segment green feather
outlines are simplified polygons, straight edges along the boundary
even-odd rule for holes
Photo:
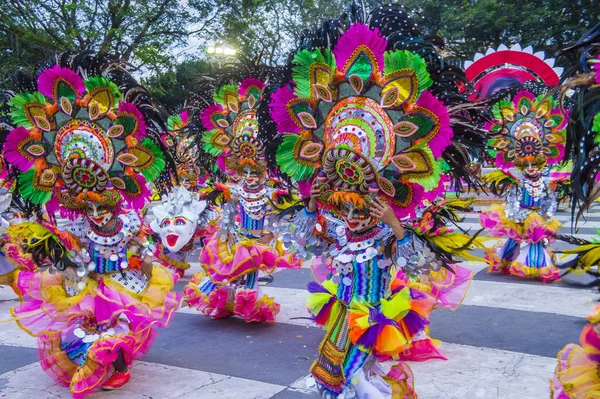
[[[39,92],[35,92],[31,93],[27,92],[23,92],[12,97],[8,103],[11,108],[11,118],[15,125],[24,127],[28,128],[32,128],[33,126],[28,119],[25,112],[25,105],[28,103],[38,103],[45,104],[46,100],[43,94]]]
[[[492,113],[496,121],[502,121],[504,118],[501,111],[501,107],[505,107],[507,108],[514,109],[514,105],[511,101],[505,100],[500,100],[499,102],[495,104],[492,108]]]
[[[426,62],[419,56],[407,50],[398,50],[396,51],[389,51],[385,52],[384,57],[385,66],[384,69],[384,74],[387,75],[401,69],[411,69],[415,71],[418,81],[419,94],[424,90],[430,87],[433,83],[433,82],[427,70]]]
[[[165,168],[166,164],[163,153],[159,145],[149,138],[145,138],[142,142],[141,145],[154,154],[154,162],[147,168],[141,171],[147,181],[153,181],[157,179]]]
[[[591,130],[597,133],[599,134],[595,137],[595,142],[598,143],[600,143],[600,112],[598,113],[597,113],[593,119],[593,122]]]
[[[552,109],[558,107],[558,100],[551,96],[547,96],[546,101],[550,102]],[[536,106],[539,105],[544,97],[546,97],[545,95],[538,95],[536,98],[534,103]]]
[[[173,115],[168,117],[167,122],[167,129],[170,131],[178,130],[179,129],[174,127],[177,125],[181,125],[183,122],[180,115]]]
[[[293,134],[288,134],[283,136],[283,139],[281,144],[276,151],[276,159],[277,163],[280,167],[281,171],[290,176],[297,181],[302,180],[308,180],[314,173],[314,167],[298,163],[294,157],[294,149],[297,141],[301,139],[301,136]]]
[[[47,203],[51,199],[52,195],[52,190],[48,191],[42,191],[35,188],[33,183],[35,176],[35,171],[33,167],[27,171],[23,173],[18,176],[19,185],[20,187],[19,192],[22,197],[31,201],[31,203],[40,205]]]
[[[311,85],[311,66],[315,63],[322,63],[328,65],[330,69],[330,81],[334,74],[336,67],[336,62],[334,57],[330,50],[326,49],[321,52],[320,48],[313,51],[307,50],[301,50],[297,52],[293,60],[293,79],[296,84],[295,93],[299,98],[310,98],[314,95]]]
[[[236,85],[225,85],[221,87],[220,87],[218,91],[215,93],[213,97],[214,101],[223,106],[227,107],[227,105],[225,101],[225,97],[227,93],[234,94],[236,97],[238,94],[238,86]]]
[[[104,86],[108,87],[113,96],[114,102],[112,105],[113,107],[117,107],[119,102],[122,98],[122,94],[119,89],[117,85],[109,80],[102,76],[94,76],[89,78],[84,81],[87,91],[89,92],[98,87]]]
[[[221,154],[223,150],[216,147],[212,144],[212,140],[214,136],[214,135],[218,133],[218,130],[214,130],[205,132],[202,136],[202,140],[204,144],[203,147],[204,151],[211,155],[215,157],[217,157]]]

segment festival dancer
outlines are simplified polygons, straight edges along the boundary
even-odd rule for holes
[[[401,31],[419,33],[412,20],[396,5],[377,8],[369,17],[370,26],[359,22],[343,28],[334,21],[326,24],[339,27],[343,33],[330,40],[315,40],[293,56],[293,81],[272,94],[271,115],[283,137],[275,153],[280,169],[309,190],[306,208],[296,214],[289,233],[284,234],[285,244],[303,258],[323,253],[330,261],[330,276],[321,284],[314,282],[309,285],[308,307],[317,324],[327,329],[316,359],[311,368],[312,377],[323,397],[374,397],[415,398],[410,367],[397,359],[418,340],[425,338],[430,314],[437,302],[431,285],[419,283],[428,280],[430,270],[452,269],[453,255],[466,258],[476,239],[445,228],[442,217],[444,205],[427,206],[443,194],[442,155],[449,146],[453,135],[446,106],[427,89],[433,83],[423,57],[406,50],[385,50],[393,47],[383,34]],[[329,42],[333,48],[322,47]]]
[[[277,268],[300,268],[300,261],[283,249],[277,237],[278,219],[273,213],[278,211],[277,203],[289,192],[271,187],[267,184],[268,172],[263,151],[263,143],[257,139],[258,131],[257,110],[266,83],[256,78],[248,77],[238,85],[226,85],[219,88],[213,97],[217,103],[203,110],[199,115],[206,130],[202,137],[205,152],[217,158],[217,165],[227,173],[228,183],[216,185],[219,193],[225,198],[219,229],[207,242],[200,255],[200,262],[205,272],[194,275],[184,291],[188,305],[215,319],[236,315],[248,322],[274,322],[281,307],[272,298],[261,292],[259,285],[259,272],[270,274]]]
[[[18,235],[24,251],[32,254],[39,266],[51,266],[42,271],[17,270],[11,275],[12,284],[22,303],[11,310],[21,329],[38,338],[41,367],[60,384],[69,387],[74,398],[83,398],[99,388],[117,389],[130,380],[129,368],[133,360],[149,351],[157,327],[167,327],[181,300],[172,291],[175,282],[168,270],[152,262],[152,253],[137,210],[142,209],[149,196],[145,181],[155,179],[165,166],[160,145],[153,139],[152,126],[138,107],[150,96],[121,69],[96,69],[98,65],[111,65],[102,57],[61,55],[57,57],[57,64],[42,71],[37,78],[37,91],[17,93],[11,100],[13,122],[18,127],[9,134],[4,148],[7,161],[20,170],[16,195],[30,202],[44,206],[50,218],[46,221],[19,225],[14,228],[31,232]],[[74,220],[62,232],[50,222],[58,211]],[[117,79],[126,90],[125,98],[112,79]],[[76,71],[86,71],[86,65],[91,65],[84,80]]]
[[[214,234],[216,230],[216,221],[220,214],[211,208],[206,201],[199,199],[199,195],[188,191],[185,186],[178,186],[169,193],[161,198],[161,203],[151,208],[154,218],[150,224],[151,229],[160,236],[160,242],[154,255],[162,265],[172,270],[179,277],[183,277],[184,273],[190,266],[186,259],[186,254],[194,248],[196,241]]]
[[[553,217],[559,205],[548,175],[547,166],[558,163],[564,158],[567,120],[564,113],[558,107],[557,101],[551,97],[542,95],[537,96],[524,89],[515,95],[512,102],[504,100],[493,106],[495,120],[488,126],[491,134],[490,145],[495,155],[496,165],[500,170],[484,176],[483,180],[490,185],[493,191],[500,194],[506,192],[506,204],[481,213],[480,223],[492,237],[506,238],[505,243],[496,250],[488,253],[489,272],[495,271],[527,278],[538,278],[547,283],[560,278],[560,271],[555,265],[555,260],[549,247],[561,224]],[[508,168],[518,168],[513,174],[509,173]]]

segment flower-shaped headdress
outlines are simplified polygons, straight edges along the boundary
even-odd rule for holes
[[[233,160],[228,166],[237,168],[248,166],[264,170],[264,152],[263,145],[258,138],[259,127],[257,117],[258,104],[262,100],[265,83],[260,79],[248,77],[236,85],[225,85],[216,90],[213,96],[215,103],[202,111],[200,115],[201,122],[206,130],[202,137],[204,152],[220,159],[218,163],[221,167],[225,165],[225,160]]]
[[[425,61],[420,56],[405,50],[387,50],[388,43],[378,29],[356,22],[339,38],[332,51],[325,48],[298,50],[293,60],[293,82],[281,88],[272,95],[271,116],[284,136],[276,154],[277,162],[282,171],[298,181],[308,181],[316,176],[318,169],[322,170],[319,178],[326,188],[320,200],[325,204],[336,206],[348,201],[365,206],[364,195],[381,193],[386,194],[399,217],[409,215],[426,199],[435,198],[442,189],[440,158],[453,136],[446,107],[432,94],[426,90],[432,83]]]
[[[515,166],[523,166],[528,163],[534,163],[541,167],[558,163],[564,158],[565,148],[567,119],[558,107],[557,101],[549,96],[537,96],[524,90],[516,94],[512,101],[503,100],[493,106],[492,110],[495,120],[487,126],[493,137],[489,140],[489,144],[496,155],[496,162],[498,166],[505,169]]]
[[[169,116],[167,123],[167,133],[163,137],[163,142],[172,155],[176,165],[179,180],[185,180],[193,184],[195,184],[201,172],[197,164],[200,155],[196,144],[189,133],[190,124],[192,120],[189,110],[185,110],[176,115]]]
[[[37,79],[38,91],[17,93],[10,101],[12,120],[17,127],[9,134],[4,148],[6,159],[22,172],[18,178],[20,185],[20,195],[35,204],[45,205],[50,213],[58,205],[73,210],[85,207],[89,199],[112,207],[122,199],[141,209],[149,193],[146,187],[146,180],[154,180],[166,165],[159,144],[146,135],[146,121],[136,105],[123,101],[118,86],[103,76],[94,76],[84,79],[71,69],[57,65],[43,71]]]

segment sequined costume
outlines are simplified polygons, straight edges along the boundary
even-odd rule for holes
[[[4,148],[7,161],[18,169],[19,190],[14,195],[43,207],[48,215],[48,220],[20,224],[11,228],[11,239],[43,269],[39,271],[21,268],[12,275],[12,284],[22,301],[12,309],[13,318],[23,330],[37,338],[41,367],[61,385],[69,387],[74,398],[83,398],[99,388],[116,389],[130,379],[128,369],[134,358],[138,358],[150,349],[157,327],[167,327],[182,300],[172,291],[174,282],[170,272],[161,266],[152,264],[151,249],[148,245],[140,217],[135,210],[143,207],[149,196],[145,183],[156,178],[165,168],[161,147],[149,133],[152,126],[134,102],[142,105],[149,95],[122,69],[113,70],[111,75],[136,88],[124,98],[117,85],[106,77],[89,71],[85,80],[76,71],[85,71],[85,66],[74,64],[73,58],[57,56],[58,64],[44,70],[37,78],[37,91],[17,93],[11,100],[12,118],[17,127],[9,134]],[[56,224],[60,215],[71,218],[60,230]],[[108,65],[107,60],[100,56],[92,60],[91,65]]]
[[[449,253],[468,257],[470,237],[447,229],[430,203],[443,195],[442,155],[451,145],[454,134],[446,106],[428,88],[434,84],[425,60],[409,50],[396,50],[392,40],[400,34],[419,35],[418,28],[399,6],[390,5],[373,10],[366,23],[341,24],[336,26],[338,36],[322,38],[319,34],[291,57],[292,80],[273,93],[270,105],[272,117],[282,135],[275,157],[281,170],[297,181],[307,200],[307,207],[295,215],[293,224],[283,236],[285,245],[305,260],[315,255],[327,264],[322,283],[310,282],[308,308],[315,322],[326,330],[311,371],[313,381],[324,398],[415,398],[412,372],[400,356],[414,348],[413,343],[426,337],[430,313],[438,302],[432,285],[419,283],[420,279],[427,280],[430,272],[448,268],[455,263]],[[422,217],[432,223],[418,224]],[[363,10],[354,10],[358,16]]]
[[[270,274],[278,268],[299,268],[301,264],[292,254],[285,251],[277,238],[278,228],[273,212],[282,195],[287,195],[288,191],[276,189],[267,185],[268,173],[265,160],[263,143],[257,139],[258,133],[257,111],[265,83],[259,79],[247,77],[237,85],[226,85],[218,89],[214,98],[218,102],[202,111],[200,117],[207,131],[202,136],[205,152],[217,157],[217,163],[227,175],[227,184],[217,184],[217,191],[221,192],[224,199],[223,210],[218,230],[206,243],[200,254],[200,262],[205,272],[194,275],[184,291],[188,305],[197,309],[212,318],[221,318],[236,315],[248,322],[274,322],[281,307],[272,298],[261,292],[258,282],[260,272]]]
[[[547,174],[546,165],[560,162],[564,156],[564,150],[566,119],[557,106],[556,101],[551,98],[543,99],[543,94],[537,97],[527,91],[518,92],[512,102],[504,101],[494,107],[494,114],[497,119],[489,127],[493,138],[489,141],[496,154],[496,163],[501,170],[487,175],[483,179],[495,192],[503,191],[499,187],[508,188],[505,205],[495,207],[481,214],[480,219],[481,224],[492,237],[506,238],[504,244],[496,251],[490,251],[488,257],[489,271],[496,271],[528,278],[538,278],[545,282],[560,279],[560,272],[556,265],[548,244],[553,243],[560,224],[554,217],[558,204],[557,198]],[[520,169],[513,174],[501,171],[515,166]]]

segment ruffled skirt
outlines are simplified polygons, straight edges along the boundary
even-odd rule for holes
[[[205,270],[208,277],[216,284],[220,285],[232,282],[247,274],[260,271],[271,274],[276,268],[299,268],[302,262],[293,255],[284,251],[279,242],[275,248],[250,239],[245,239],[230,247],[227,241],[221,241],[218,234],[214,234],[202,250],[200,254],[200,262]]]
[[[360,397],[395,398],[409,399],[416,397],[413,387],[412,373],[408,365],[399,360],[402,353],[411,349],[414,338],[423,333],[429,323],[429,316],[435,305],[435,300],[432,296],[420,289],[420,285],[409,283],[401,279],[395,279],[391,286],[392,294],[389,298],[381,300],[377,305],[354,300],[350,303],[344,303],[336,298],[337,285],[330,280],[325,281],[322,285],[314,282],[310,283],[308,288],[310,293],[307,304],[310,313],[316,323],[326,329],[326,334],[319,347],[319,356],[311,368],[312,375],[320,391],[333,396],[355,392]]]
[[[89,279],[78,293],[69,296],[63,285],[63,276],[58,273],[40,272],[34,273],[23,271],[17,273],[14,286],[22,298],[22,303],[11,310],[18,325],[29,334],[38,338],[40,361],[43,369],[59,383],[70,387],[74,397],[82,398],[99,388],[110,373],[113,364],[120,352],[126,365],[149,351],[157,328],[167,327],[181,304],[181,298],[172,292],[174,284],[171,274],[162,266],[155,266],[151,279],[146,278],[141,271],[133,270],[111,275],[102,275],[98,281]]]
[[[561,225],[556,219],[546,220],[534,211],[521,223],[516,223],[506,217],[502,206],[497,206],[488,211],[482,213],[480,217],[481,226],[493,237],[504,237],[508,238],[504,244],[487,253],[486,258],[488,262],[488,271],[495,271],[527,278],[538,278],[545,282],[560,279],[560,270],[555,266],[554,257],[546,244],[554,242],[554,237]]]
[[[594,313],[587,319],[593,324],[587,324],[584,328],[580,336],[580,342],[581,346],[573,344],[569,344],[558,353],[558,362],[554,377],[551,380],[552,399],[600,399],[600,306],[597,306]]]
[[[246,274],[244,284],[240,285],[235,284],[223,285],[216,284],[208,277],[201,273],[196,273],[185,288],[184,293],[186,303],[191,307],[200,311],[208,317],[215,319],[225,318],[234,315],[242,318],[247,322],[263,322],[274,323],[280,310],[280,305],[274,301],[274,298],[262,293],[257,282],[257,273]]]

